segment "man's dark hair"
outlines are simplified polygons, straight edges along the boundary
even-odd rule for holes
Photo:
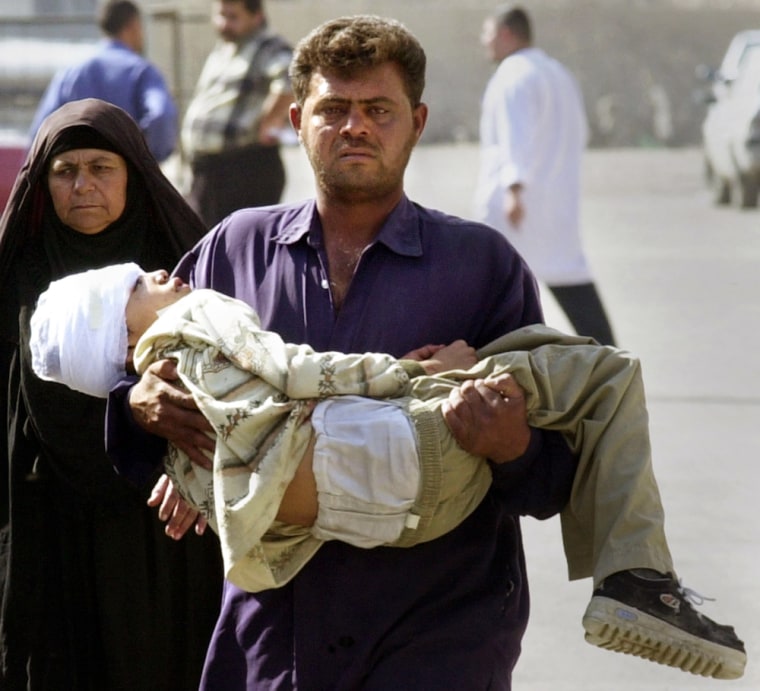
[[[136,17],[140,16],[140,11],[136,4],[130,0],[109,0],[101,4],[98,14],[98,24],[101,30],[107,35],[112,37],[117,35]]]
[[[263,0],[220,0],[224,3],[238,3],[242,4],[249,13],[254,14],[263,11]]]
[[[492,15],[498,26],[506,26],[514,35],[528,43],[532,43],[533,39],[533,32],[530,18],[526,10],[519,6],[509,5],[505,5],[498,8]]]
[[[291,81],[296,102],[302,106],[308,94],[312,75],[316,70],[349,77],[363,70],[391,62],[398,66],[403,76],[406,93],[413,107],[420,104],[425,82],[426,55],[418,40],[399,21],[368,15],[337,18],[325,23],[315,29],[297,44],[290,68]]]

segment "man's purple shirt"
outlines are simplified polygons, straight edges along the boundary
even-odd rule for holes
[[[298,689],[302,691],[363,689],[508,689],[528,616],[528,592],[518,515],[548,516],[560,510],[568,498],[575,466],[567,446],[557,434],[534,430],[528,454],[513,463],[493,467],[494,486],[477,510],[453,532],[417,547],[363,550],[335,541],[326,543],[292,582],[280,589],[251,594],[226,583],[220,617],[209,650],[201,689],[226,691]],[[307,343],[318,350],[389,352],[397,357],[426,344],[446,344],[461,338],[477,348],[522,325],[543,321],[534,279],[506,239],[488,227],[420,207],[403,197],[361,259],[341,309],[336,313],[331,301],[320,221],[313,201],[238,211],[220,224],[182,259],[175,272],[197,287],[212,288],[248,302],[259,314],[264,328],[276,331],[288,342]],[[108,427],[109,451],[123,474],[155,467],[162,444],[153,439],[151,451],[127,417],[127,381],[110,397]]]

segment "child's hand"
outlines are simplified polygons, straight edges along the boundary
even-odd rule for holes
[[[195,527],[196,534],[201,535],[205,532],[207,524],[206,518],[195,509],[188,505],[180,495],[167,475],[163,474],[156,483],[147,502],[150,507],[159,507],[158,518],[167,523],[165,531],[168,536],[175,540],[181,539],[191,527]]]
[[[416,349],[415,349],[404,355],[401,359],[413,360],[421,362],[433,357],[439,350],[445,347],[444,345],[435,345],[429,344]]]
[[[465,341],[460,339],[447,346],[439,347],[427,358],[420,363],[427,374],[432,374],[455,369],[468,369],[474,365],[477,361],[476,352],[474,348],[468,345]]]

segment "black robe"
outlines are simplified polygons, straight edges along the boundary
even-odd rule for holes
[[[160,170],[132,119],[120,109],[101,101],[89,99],[64,105],[42,124],[18,177],[0,224],[0,404],[5,423],[0,434],[0,662],[0,689],[185,691],[197,688],[206,648],[220,606],[222,571],[218,542],[212,533],[200,538],[191,533],[178,543],[166,537],[155,513],[145,502],[153,482],[138,489],[116,474],[104,451],[104,402],[39,379],[31,372],[27,326],[37,298],[52,280],[77,271],[133,260],[147,270],[170,268],[206,232],[201,222]],[[46,183],[47,167],[52,153],[86,146],[91,133],[94,148],[110,148],[128,161],[127,207],[119,220],[97,235],[84,235],[64,226],[54,214]]]

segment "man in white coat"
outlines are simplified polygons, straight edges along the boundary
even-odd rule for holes
[[[483,26],[482,43],[498,66],[485,91],[480,122],[481,159],[475,202],[475,217],[502,231],[528,263],[538,278],[545,283],[579,334],[592,337],[603,344],[614,345],[613,334],[594,283],[589,265],[583,249],[579,227],[580,167],[588,136],[588,127],[580,91],[572,74],[559,62],[533,46],[531,21],[526,11],[519,7],[502,7],[486,19]]]

